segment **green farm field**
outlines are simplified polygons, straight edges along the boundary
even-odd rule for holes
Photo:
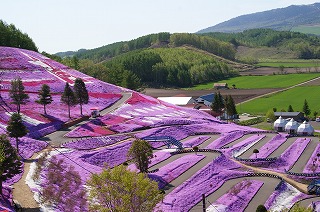
[[[301,111],[303,106],[304,100],[306,99],[312,114],[315,111],[320,112],[320,86],[300,86],[295,88],[275,94],[261,98],[253,100],[249,102],[237,105],[238,113],[243,113],[256,114],[265,115],[267,111],[273,108],[277,108],[277,111],[281,111],[282,109],[287,110],[290,103],[295,111]]]
[[[320,26],[318,25],[316,26],[300,26],[294,27],[290,30],[292,31],[299,32],[307,34],[311,34],[320,35]]]
[[[295,74],[279,75],[257,76],[242,76],[231,78],[227,80],[223,80],[216,82],[219,83],[227,83],[230,88],[231,88],[233,84],[237,87],[235,88],[244,89],[250,89],[273,88],[285,88],[313,79],[320,76],[320,73],[306,73],[304,74]],[[213,89],[213,84],[215,83],[211,82],[210,83],[202,84],[201,84],[188,89],[192,90],[200,90]]]
[[[320,67],[320,61],[305,61],[303,62],[261,62],[257,64],[258,66],[265,67],[269,67],[280,68],[278,67],[282,66],[286,68],[309,68]]]

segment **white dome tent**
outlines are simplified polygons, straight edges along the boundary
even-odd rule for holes
[[[279,132],[283,132],[285,129],[286,123],[287,123],[285,119],[284,119],[280,116],[274,123],[274,129]]]
[[[298,128],[297,130],[297,134],[300,135],[313,135],[314,131],[314,129],[308,122],[304,121]]]
[[[298,129],[299,125],[292,117],[289,122],[285,125],[285,131],[289,133],[290,134],[296,134]]]

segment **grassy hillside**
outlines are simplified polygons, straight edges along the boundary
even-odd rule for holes
[[[291,29],[291,31],[304,33],[307,34],[314,34],[319,36],[320,34],[320,25],[299,25],[301,26],[296,26]]]
[[[315,111],[319,112],[320,106],[319,107],[320,97],[319,98],[320,86],[302,86],[298,87],[280,93],[257,99],[250,101],[251,102],[241,104],[236,107],[239,113],[261,114],[263,115],[269,110],[273,108],[277,108],[277,111],[281,111],[282,109],[287,110],[290,103],[295,111],[302,111],[303,104],[305,99],[307,100],[310,108],[312,112]]]
[[[230,79],[217,81],[217,83],[227,83],[231,89],[233,84],[237,87],[235,88],[244,89],[251,89],[274,88],[285,88],[313,79],[320,76],[320,73],[309,73],[305,74],[296,74],[280,75],[258,76],[243,76],[235,77]],[[213,85],[213,82],[209,82],[211,83],[207,83],[195,86],[191,89],[197,90],[208,89],[212,89]]]

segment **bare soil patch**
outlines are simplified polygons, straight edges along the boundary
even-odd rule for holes
[[[145,90],[145,94],[156,98],[159,97],[166,97],[181,96],[192,97],[196,98],[200,96],[212,93],[217,92],[219,91],[223,96],[230,95],[232,96],[236,104],[253,98],[261,95],[276,91],[281,89],[223,89],[217,90],[213,89],[209,90],[193,90],[171,89],[160,89],[148,88],[146,89]]]

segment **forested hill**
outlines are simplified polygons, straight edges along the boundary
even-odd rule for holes
[[[197,33],[220,32],[240,32],[248,29],[261,28],[269,28],[279,30],[290,30],[294,27],[301,26],[320,25],[320,3],[316,3],[309,5],[294,5],[284,8],[275,9],[251,14],[245,15],[240,16],[210,27],[201,30]]]
[[[0,20],[0,46],[15,47],[34,51],[38,52],[38,49],[32,39],[25,33],[23,33],[12,24],[8,25],[4,21]]]
[[[177,47],[185,45],[190,45],[195,47],[225,58],[233,60],[236,52],[232,44],[218,40],[214,38],[205,36],[200,36],[195,34],[185,33],[176,33],[172,34],[165,32],[161,32],[161,33],[146,35],[130,41],[119,42],[108,45],[94,49],[90,50],[83,50],[75,52],[68,52],[68,56],[75,56],[80,59],[89,59],[94,61],[95,63],[107,60],[121,54],[140,49],[150,48],[167,47]],[[66,56],[66,53],[57,53],[56,55],[61,57]]]

